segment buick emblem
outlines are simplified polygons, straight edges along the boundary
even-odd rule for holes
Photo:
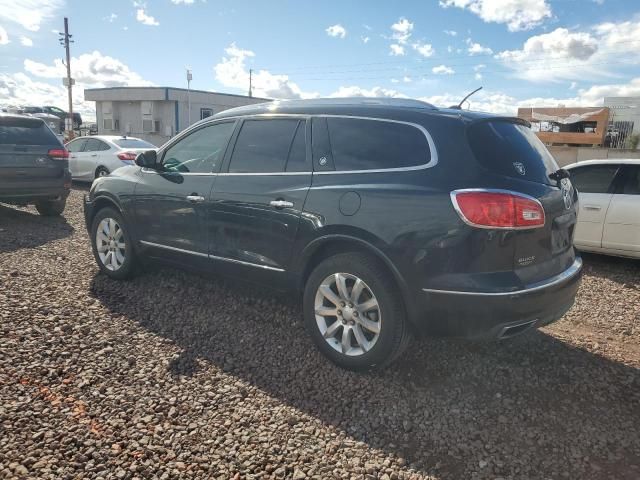
[[[524,164],[523,164],[520,162],[514,162],[513,165],[515,169],[519,174],[524,176],[526,172]]]
[[[573,205],[573,201],[571,193],[571,183],[569,179],[565,178],[561,180],[561,190],[565,207],[566,209],[570,209]]]
[[[323,156],[319,159],[319,163],[322,167],[323,166],[327,164],[327,158]]]

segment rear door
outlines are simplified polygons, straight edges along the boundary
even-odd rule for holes
[[[77,161],[78,175],[83,178],[88,179],[94,178],[97,167],[100,165],[108,166],[109,161],[101,157],[109,154],[110,146],[98,139],[94,138],[88,138],[84,147],[83,151],[78,154]],[[110,172],[114,169],[112,165],[109,170]]]
[[[262,269],[280,271],[288,269],[300,217],[311,182],[310,150],[307,139],[310,135],[308,122],[303,118],[278,118],[244,120],[235,136],[234,147],[231,154],[227,156],[223,170],[213,188],[208,219],[209,225],[209,253],[218,260]]]
[[[602,248],[609,250],[614,250],[618,252],[628,252],[633,255],[640,254],[640,165],[622,165],[619,174],[619,181],[611,200],[606,214],[602,239]]]
[[[574,261],[573,238],[576,222],[575,202],[578,198],[570,180],[555,181],[549,176],[558,170],[558,166],[551,154],[526,123],[517,119],[503,118],[491,118],[473,122],[468,129],[470,145],[478,162],[487,170],[486,182],[488,187],[510,190],[531,196],[541,203],[545,212],[545,226],[538,228],[517,230],[512,233],[512,239],[505,238],[505,250],[510,244],[513,254],[513,268],[524,283],[534,283],[562,272]]]
[[[619,164],[608,164],[606,165],[591,165],[579,166],[571,169],[571,180],[579,193],[579,210],[575,238],[576,246],[588,249],[602,249],[602,243],[605,220],[613,196],[614,182],[620,168]]]
[[[66,161],[55,160],[48,155],[49,150],[63,148],[61,143],[52,131],[39,119],[26,117],[0,116],[0,194],[5,196],[35,193],[40,189],[61,188],[64,181],[64,171],[68,164]]]

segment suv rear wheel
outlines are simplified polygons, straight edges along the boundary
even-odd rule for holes
[[[96,215],[92,223],[91,232],[92,250],[101,271],[110,277],[116,279],[123,279],[132,276],[136,260],[131,237],[120,212],[112,208],[102,208]]]
[[[321,262],[310,275],[305,287],[303,304],[305,324],[320,351],[337,365],[350,370],[367,370],[384,367],[397,358],[406,348],[410,335],[402,299],[395,283],[388,272],[376,259],[362,253],[346,253],[333,256]]]
[[[60,216],[63,212],[65,208],[66,204],[66,198],[61,198],[56,200],[44,200],[36,202],[35,206],[40,215],[45,216]]]

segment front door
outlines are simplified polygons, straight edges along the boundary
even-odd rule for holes
[[[208,257],[207,235],[203,220],[208,208],[209,194],[214,183],[229,141],[235,126],[234,120],[206,125],[184,136],[180,137],[159,152],[158,156],[161,166],[155,170],[143,168],[140,173],[141,179],[137,185],[135,195],[136,235],[143,245],[151,249],[152,254],[167,259],[201,265],[203,257]]]
[[[86,138],[78,138],[68,143],[66,147],[69,153],[69,169],[71,173],[73,179],[79,178],[79,169],[78,164],[79,158],[83,150],[86,143]]]
[[[219,261],[218,265],[230,264],[244,265],[248,274],[270,271],[281,272],[288,269],[301,215],[311,181],[310,153],[306,139],[310,136],[305,118],[280,118],[244,120],[236,135],[233,150],[227,156],[223,170],[212,190],[209,219],[209,251],[212,258]]]
[[[579,195],[579,209],[574,242],[579,247],[598,249],[602,247],[603,230],[606,216],[612,196],[614,181],[619,168],[617,164],[609,165],[587,165],[577,167],[571,170],[571,182],[577,188]]]
[[[622,167],[621,180],[611,201],[606,217],[604,228],[602,244],[604,249],[615,250],[620,253],[627,252],[635,255],[640,253],[640,165],[626,165]]]

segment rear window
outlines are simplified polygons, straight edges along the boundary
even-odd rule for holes
[[[53,132],[40,120],[25,118],[0,117],[0,144],[23,145],[58,145],[60,142]]]
[[[327,122],[335,169],[339,171],[382,169],[412,167],[427,164],[430,159],[430,151],[428,142],[423,132],[412,125],[396,122],[349,118],[327,118]]]
[[[506,120],[479,121],[469,127],[468,134],[470,145],[476,158],[484,167],[497,174],[543,183],[552,184],[549,175],[559,169],[555,160],[544,145],[529,127]]]
[[[112,142],[122,148],[142,148],[155,149],[156,147],[152,144],[148,142],[138,139],[119,139]]]
[[[613,181],[619,168],[617,164],[609,165],[596,165],[577,167],[570,170],[570,176],[572,184],[577,188],[579,192],[586,193],[605,193],[609,192]]]

